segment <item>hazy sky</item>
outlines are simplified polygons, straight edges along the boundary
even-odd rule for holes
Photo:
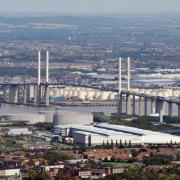
[[[142,12],[163,11],[180,11],[180,0],[0,0],[0,12],[33,12],[31,11],[40,12],[46,12],[79,13],[89,12],[104,13],[108,12],[112,13],[131,12]]]

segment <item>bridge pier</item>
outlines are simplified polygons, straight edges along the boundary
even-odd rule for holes
[[[41,104],[42,90],[42,86],[40,85],[38,85],[38,93],[37,98],[38,102],[37,100],[37,106],[40,106]]]
[[[155,106],[155,99],[153,98],[150,99],[151,107],[151,114],[152,114],[156,113]]]
[[[142,102],[142,98],[143,97],[139,96],[139,116],[142,116],[141,110],[142,108],[142,104],[143,106]]]
[[[7,86],[3,86],[2,89],[3,87],[3,98],[6,98],[7,92]]]
[[[128,115],[132,115],[132,105],[131,102],[132,104],[131,97],[129,94],[126,94],[126,114]]]
[[[148,114],[148,98],[146,97],[144,97],[144,115],[147,116]]]
[[[42,90],[42,86],[40,85],[35,85],[34,88],[34,105],[36,106],[40,106],[41,104],[41,100]]]
[[[178,117],[180,117],[180,104],[177,104],[178,108]]]
[[[24,90],[23,94],[24,104],[29,104],[30,102],[30,86],[29,85],[25,85],[23,90]]]
[[[15,85],[10,85],[9,88],[9,102],[12,103],[18,103],[18,87]]]
[[[45,94],[44,92],[45,100],[45,106],[49,106],[49,86],[47,84],[45,87]]]
[[[38,104],[38,86],[36,85],[34,85],[34,106],[37,106]]]
[[[133,95],[132,102],[132,114],[135,115],[136,115],[136,97],[137,96]]]
[[[159,100],[156,99],[155,102],[155,112],[158,113],[159,113],[160,109],[159,106],[160,108],[159,104]]]
[[[117,109],[118,107],[117,111],[118,113],[118,117],[120,117],[122,113],[123,99],[123,95],[121,92],[118,96],[118,104]]]
[[[172,117],[173,116],[172,105],[173,105],[172,102],[168,102],[168,116]]]
[[[21,85],[18,85],[17,89],[18,93],[18,98],[17,103],[20,104],[21,102],[21,92],[20,94],[21,90]]]
[[[164,109],[164,101],[159,101],[158,105],[159,103],[159,115],[160,123],[163,123]]]

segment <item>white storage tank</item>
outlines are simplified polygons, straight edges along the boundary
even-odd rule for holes
[[[180,95],[180,94],[179,90],[173,90],[173,96],[175,97],[179,97]]]
[[[86,99],[91,100],[93,100],[95,95],[95,91],[91,90],[88,90],[87,93]]]
[[[107,100],[109,96],[109,92],[105,91],[102,91],[100,96],[100,100]]]
[[[69,98],[72,97],[73,93],[73,90],[71,89],[69,90],[68,91],[68,96]]]
[[[172,97],[173,95],[173,90],[171,89],[166,90],[168,91],[169,95],[169,97]]]
[[[56,113],[53,111],[40,111],[39,114],[44,115],[45,115],[45,122],[47,122],[50,123],[48,122],[53,123],[53,115]]]
[[[148,95],[152,94],[151,93],[151,91],[152,90],[149,89],[145,90],[145,94]]]
[[[170,97],[169,92],[170,91],[164,91],[163,93],[163,97],[167,98]]]
[[[68,95],[69,91],[66,89],[63,90],[63,95],[64,97],[68,97]]]
[[[109,100],[115,100],[116,99],[117,93],[110,93],[109,96]]]
[[[54,95],[53,90],[54,89],[50,89],[49,94],[49,96],[53,96]]]
[[[76,91],[80,91],[82,89],[80,87],[76,87],[75,89]]]
[[[72,95],[74,97],[78,97],[78,95],[79,91],[75,89],[74,88]]]
[[[53,93],[55,97],[59,97],[59,89],[58,88],[54,88]]]
[[[59,89],[59,96],[63,96],[63,89]]]
[[[163,91],[157,91],[156,94],[156,96],[163,97]]]
[[[87,95],[87,91],[81,91],[83,90],[79,91],[78,96],[79,99],[84,100],[85,100]]]
[[[96,91],[95,94],[95,99],[100,99],[101,93],[101,91]]]
[[[54,126],[69,124],[84,125],[89,125],[93,123],[93,114],[89,114],[80,112],[72,112],[66,111],[68,112],[57,112],[55,113],[53,118]]]
[[[143,89],[138,89],[140,90],[136,93],[145,94],[146,94],[145,90]]]
[[[150,93],[151,96],[156,96],[156,91],[155,90],[151,90]]]
[[[68,86],[67,85],[66,90],[70,90],[72,88]]]

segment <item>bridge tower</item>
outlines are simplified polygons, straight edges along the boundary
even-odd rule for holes
[[[45,106],[49,106],[49,51],[46,51],[46,80],[45,91],[44,95],[45,93]]]

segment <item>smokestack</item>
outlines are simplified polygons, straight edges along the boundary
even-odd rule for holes
[[[118,88],[119,92],[119,96],[121,94],[122,86],[122,60],[120,56],[119,61],[119,90]]]
[[[127,90],[130,91],[130,75],[131,71],[130,73],[131,69],[131,63],[130,65],[131,61],[130,63],[130,58],[129,56],[127,62],[128,66],[127,77]]]
[[[38,51],[38,85],[40,85],[41,81],[41,51]]]
[[[49,83],[49,51],[46,51],[46,83]]]

